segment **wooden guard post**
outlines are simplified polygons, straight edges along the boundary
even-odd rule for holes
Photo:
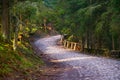
[[[81,49],[81,45],[79,43],[67,41],[65,40],[62,42],[64,47],[69,48],[73,50],[80,50]]]

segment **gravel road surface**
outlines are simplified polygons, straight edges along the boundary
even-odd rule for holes
[[[57,36],[52,36],[44,38],[42,38],[38,40],[34,43],[37,48],[43,52],[43,54],[47,55],[51,58],[50,61],[50,62],[57,63],[61,63],[67,66],[64,70],[63,68],[64,72],[62,74],[61,72],[59,79],[56,80],[120,80],[120,61],[104,58],[97,57],[88,55],[81,53],[70,50],[57,45],[57,41],[60,39],[61,35],[55,35]]]

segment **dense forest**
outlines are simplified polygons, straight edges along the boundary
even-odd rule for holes
[[[45,0],[47,4],[46,4],[49,8],[49,6],[53,9],[54,18],[52,21],[57,30],[60,31],[61,34],[67,34],[69,35],[68,40],[71,40],[77,42],[82,43],[83,48],[94,49],[102,49],[115,50],[119,50],[120,48],[120,38],[119,33],[120,27],[120,5],[119,7],[120,0],[73,0],[57,0],[57,2],[53,0],[52,1],[46,0]],[[52,19],[53,17],[52,18],[49,19]]]
[[[27,41],[30,35],[34,34],[35,32],[39,30],[49,34],[49,26],[53,28],[54,30],[58,31],[58,33],[62,35],[67,34],[67,40],[70,41],[76,42],[82,44],[82,49],[83,51],[87,49],[87,51],[92,50],[109,50],[107,51],[116,50],[120,51],[120,0],[1,0],[0,3],[0,54],[1,61],[0,59],[1,63],[3,59],[2,57],[4,52],[4,48],[10,48],[10,51],[14,51],[12,52],[15,53],[21,48],[19,47],[27,44],[24,44],[30,42],[28,41]],[[1,68],[5,67],[4,66],[3,64],[0,68]],[[1,74],[6,72],[1,71]]]
[[[36,29],[38,28],[42,28],[42,26],[46,26],[51,24],[58,31],[62,34],[68,34],[68,40],[71,40],[77,42],[82,43],[83,47],[90,49],[100,49],[119,50],[120,48],[120,41],[119,43],[120,37],[119,35],[120,15],[119,16],[120,11],[119,0],[77,0],[73,1],[65,0],[42,0],[44,1],[38,0],[34,1],[30,0],[26,1],[18,0],[19,1],[14,0],[12,1],[1,1],[0,3],[4,4],[3,5],[3,7],[1,4],[1,11],[2,15],[1,16],[1,20],[0,20],[2,25],[1,27],[1,31],[3,39],[8,41],[9,42],[12,38],[14,42],[13,46],[16,47],[17,38],[18,34],[23,34],[30,33]]]

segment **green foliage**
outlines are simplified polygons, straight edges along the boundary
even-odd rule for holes
[[[26,1],[23,3],[24,2],[20,2],[13,6],[12,10],[11,11],[12,14],[17,16],[19,16],[17,17],[22,16],[23,20],[27,19],[25,20],[29,19],[27,20],[33,20],[36,14],[37,9],[36,4],[37,3],[31,3],[30,1]]]
[[[111,25],[111,31],[113,35],[118,35],[120,33],[119,29],[120,31],[120,26],[119,28],[120,24],[120,15],[113,15]]]
[[[12,73],[17,70],[17,71],[21,71],[25,72],[25,70],[38,66],[43,65],[43,61],[35,55],[34,55],[31,47],[29,43],[27,41],[26,44],[19,44],[19,47],[17,51],[15,53],[12,49],[12,46],[9,45],[5,43],[0,43],[0,65],[1,63],[0,68],[0,76],[1,76],[0,78],[3,77],[10,75],[13,75],[10,73]]]
[[[114,11],[119,13],[120,11],[120,4],[119,6],[120,0],[111,0],[111,4],[113,8]]]
[[[43,30],[44,19],[46,19],[46,24],[51,23],[52,23],[54,28],[62,34],[66,34],[70,35],[67,40],[79,42],[81,39],[83,43],[83,46],[87,45],[88,46],[83,48],[93,49],[107,49],[112,50],[113,48],[113,44],[115,47],[115,49],[120,49],[120,26],[120,4],[119,6],[120,0],[19,0],[17,1],[13,0],[9,2],[10,4],[9,11],[10,9],[10,16],[9,16],[11,21],[9,21],[11,26],[9,30],[11,31],[11,39],[13,39],[14,29],[16,29],[16,25],[18,28],[16,36],[17,35],[20,33],[25,35],[30,33],[34,33],[35,31],[39,29]],[[7,59],[10,61],[17,62],[24,65],[21,65],[21,68],[32,66],[34,65],[30,62],[33,60],[28,61],[26,58],[22,58],[27,56],[32,57],[26,53],[30,53],[31,56],[31,51],[26,47],[27,43],[23,44],[25,45],[20,45],[18,49],[23,51],[26,52],[22,56],[13,52],[11,49],[10,52],[12,53],[8,54],[0,54],[1,61],[4,60],[8,63]],[[1,43],[0,49],[1,53],[8,53],[6,49],[3,49],[7,46],[5,46],[2,44]],[[6,73],[11,71],[10,68],[11,70],[10,66],[6,66],[5,64],[1,66],[6,68],[7,71],[3,70],[4,71],[0,73]],[[6,55],[5,59],[1,58]],[[15,20],[13,17],[13,16],[17,18]],[[18,25],[22,24],[22,26],[21,27]],[[0,4],[0,9],[2,8]],[[3,11],[1,10],[0,10],[1,13]],[[1,21],[0,19],[0,23],[1,25]],[[1,19],[1,14],[0,17]],[[10,57],[7,56],[9,55]],[[12,57],[11,59],[9,58]],[[0,2],[1,4],[1,0]]]
[[[87,43],[87,47],[90,48],[106,48],[110,50],[112,49],[113,45],[114,44],[117,50],[118,48],[120,49],[117,44],[119,44],[119,40],[118,42],[120,35],[119,37],[120,32],[119,34],[120,27],[119,29],[120,23],[120,19],[119,12],[120,14],[119,7],[120,7],[119,2],[120,0],[111,0],[113,1],[107,0],[76,0],[72,1],[68,0],[57,0],[53,11],[54,11],[55,15],[56,14],[53,20],[54,22],[54,24],[57,30],[63,34],[73,35],[75,39],[76,36],[77,40],[75,41],[80,41],[78,40],[82,39],[84,43],[85,46]],[[112,36],[114,36],[114,40],[112,40]],[[47,1],[50,5],[50,1],[47,0]],[[116,40],[116,42],[112,42],[115,40]],[[85,42],[84,41],[86,41],[88,42]],[[52,3],[51,4],[52,6]],[[70,37],[71,39],[71,36]]]

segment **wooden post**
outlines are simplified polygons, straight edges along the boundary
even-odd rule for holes
[[[67,41],[67,48],[69,48],[69,43],[71,42]]]
[[[67,48],[69,48],[75,50],[80,50],[81,52],[81,49],[82,45],[74,42],[70,42],[66,40],[63,41],[63,46]]]
[[[60,42],[63,43],[63,39],[61,38],[60,37]]]
[[[74,43],[74,50],[76,50],[77,43]]]
[[[63,45],[64,43],[64,47],[66,47],[66,40],[64,40]]]
[[[63,42],[63,46],[65,47],[65,39]]]
[[[74,44],[75,43],[71,42],[71,49],[73,49]]]

